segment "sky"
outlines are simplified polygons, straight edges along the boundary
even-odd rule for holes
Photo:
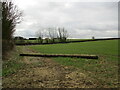
[[[87,0],[83,2],[83,0],[74,0],[76,1],[68,0],[64,0],[60,1],[50,0],[14,0],[15,3],[18,7],[23,13],[22,20],[22,22],[16,26],[16,30],[14,34],[14,36],[22,36],[27,38],[32,37],[36,37],[36,33],[46,28],[57,27],[64,27],[67,31],[69,35],[68,39],[69,38],[92,38],[93,35],[96,38],[111,38],[118,37],[118,4],[117,0],[97,0],[99,1],[91,0],[92,1]]]

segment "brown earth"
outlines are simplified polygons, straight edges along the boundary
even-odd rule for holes
[[[21,69],[17,72],[9,76],[5,77],[3,77],[3,87],[8,88],[6,87],[13,88],[93,88],[98,87],[97,84],[98,83],[93,83],[92,80],[83,73],[81,73],[79,69],[73,67],[60,65],[60,64],[54,61],[50,58],[32,57],[23,57],[25,58],[21,61],[27,64],[26,65],[24,69]],[[23,51],[27,53],[27,52],[31,53],[36,52],[24,46],[23,49]]]

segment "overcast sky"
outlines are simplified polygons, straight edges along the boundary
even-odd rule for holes
[[[19,8],[19,9],[23,11],[23,20],[16,28],[15,36],[23,36],[27,38],[30,37],[34,37],[37,31],[41,29],[41,28],[56,27],[65,27],[69,34],[69,38],[90,38],[93,36],[96,38],[102,38],[107,37],[105,38],[114,37],[118,37],[118,3],[116,2],[74,2],[53,2],[55,1],[47,2],[50,0],[43,2],[40,0],[16,0],[15,3]],[[111,0],[114,1],[116,0]]]

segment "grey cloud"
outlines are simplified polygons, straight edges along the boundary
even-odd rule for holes
[[[117,3],[113,2],[98,2],[83,2],[70,2],[72,3],[64,2],[39,2],[39,0],[35,0],[38,2],[34,5],[36,6],[26,7],[24,10],[24,17],[23,15],[24,20],[21,24],[16,27],[17,31],[15,32],[20,32],[21,28],[24,33],[27,33],[27,30],[29,30],[29,33],[33,34],[34,33],[42,27],[58,27],[56,26],[64,27],[67,29],[70,34],[70,37],[76,38],[90,38],[92,35],[102,37],[117,37],[117,20],[118,18],[117,13],[118,15],[117,8],[118,8]],[[24,34],[20,33],[18,34],[22,35]],[[111,32],[106,32],[109,31]],[[24,35],[25,37],[25,34]]]

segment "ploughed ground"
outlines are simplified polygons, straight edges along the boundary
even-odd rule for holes
[[[91,78],[87,76],[83,72],[82,73],[80,69],[72,67],[73,66],[64,66],[56,62],[50,58],[34,57],[24,57],[21,61],[25,63],[27,63],[26,64],[25,68],[19,70],[15,73],[11,75],[9,75],[5,77],[3,77],[3,87],[6,88],[39,88],[94,88],[99,87],[99,82],[95,81]],[[37,52],[30,49],[25,46],[23,46],[22,51],[28,53],[34,53]]]

